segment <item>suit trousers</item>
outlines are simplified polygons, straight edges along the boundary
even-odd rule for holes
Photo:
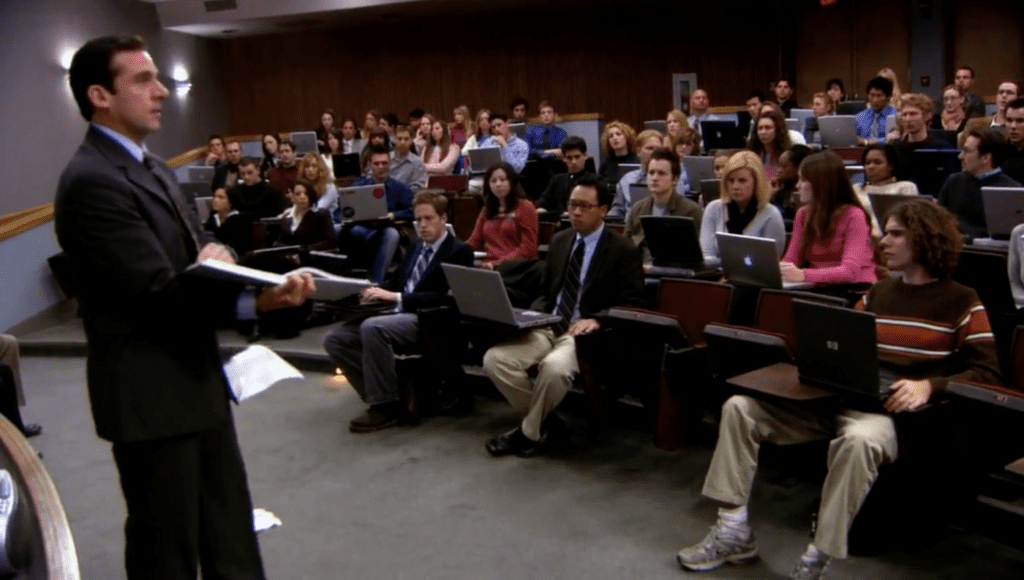
[[[196,579],[200,567],[203,579],[248,580],[265,578],[256,535],[253,530],[252,507],[243,460],[238,444],[231,411],[228,410],[226,421],[218,427],[192,434],[141,441],[113,444],[113,451],[128,512],[125,528],[127,578],[132,579]]]
[[[576,354],[575,338],[566,333],[556,337],[550,328],[529,330],[491,348],[485,353],[483,363],[485,372],[499,390],[518,412],[524,415],[521,426],[523,433],[532,440],[540,440],[543,420],[555,409],[569,391],[573,377],[579,370]],[[539,366],[536,379],[532,381],[526,372],[535,364]]]
[[[350,383],[364,401],[372,406],[401,400],[395,364],[395,346],[406,347],[417,344],[419,340],[419,325],[417,315],[409,312],[368,317],[359,324],[345,323],[330,331],[324,339],[324,347],[331,358],[342,370]]]
[[[888,415],[837,408],[830,403],[814,403],[777,400],[770,401],[738,395],[727,400],[722,409],[719,437],[702,492],[707,497],[735,505],[747,505],[757,465],[760,443],[793,444],[831,438],[827,460],[828,472],[824,483],[813,544],[828,555],[845,559],[847,555],[847,535],[854,519],[878,475],[879,467],[897,459],[897,439],[894,423]]]

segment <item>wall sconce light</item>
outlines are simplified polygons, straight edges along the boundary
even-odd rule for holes
[[[74,48],[66,48],[60,57],[60,64],[64,71],[69,71],[76,51]]]
[[[188,72],[182,65],[176,65],[173,70],[172,75],[174,82],[175,91],[178,97],[183,97],[188,94],[192,85],[190,81]]]

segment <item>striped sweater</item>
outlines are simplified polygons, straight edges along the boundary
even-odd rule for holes
[[[878,351],[881,362],[897,371],[902,376],[913,379],[929,378],[935,391],[945,390],[950,379],[967,380],[991,384],[1001,384],[996,346],[987,314],[975,291],[952,280],[941,280],[922,285],[906,285],[900,277],[890,277],[877,282],[856,307],[876,314]]]

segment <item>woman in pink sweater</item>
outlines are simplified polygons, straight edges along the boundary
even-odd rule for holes
[[[807,204],[796,213],[791,242],[780,264],[783,280],[791,282],[810,282],[821,284],[873,283],[877,280],[873,258],[870,221],[852,188],[841,159],[830,153],[819,153],[807,157],[800,166],[797,187],[801,203]]]
[[[504,262],[515,259],[536,259],[538,255],[538,218],[536,209],[523,190],[518,175],[508,163],[501,163],[491,167],[484,176],[484,207],[480,213],[473,232],[467,244],[477,251],[486,251],[487,255],[481,265],[485,268],[492,269]]]

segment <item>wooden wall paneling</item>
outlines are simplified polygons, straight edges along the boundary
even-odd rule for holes
[[[1024,18],[1024,6],[1018,0],[973,0],[969,2],[958,2],[955,8],[954,29],[954,66],[967,65],[975,69],[976,75],[973,90],[976,94],[994,97],[999,83],[1005,79],[1023,82],[1022,71],[1024,67],[1024,28],[1021,23]]]

